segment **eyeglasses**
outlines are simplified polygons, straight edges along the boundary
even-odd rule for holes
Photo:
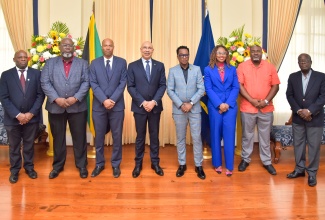
[[[216,52],[217,55],[227,55],[227,52]]]
[[[179,54],[178,57],[183,58],[188,58],[189,56],[189,54]]]
[[[68,44],[62,44],[61,46],[66,48],[70,48],[74,47],[74,45]]]

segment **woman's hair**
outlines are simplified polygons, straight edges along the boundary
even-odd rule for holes
[[[230,60],[229,53],[226,47],[222,45],[217,45],[212,51],[210,57],[209,66],[213,69],[217,62],[217,50],[220,48],[224,48],[224,49],[226,52],[226,59],[225,61],[228,66],[230,65]]]

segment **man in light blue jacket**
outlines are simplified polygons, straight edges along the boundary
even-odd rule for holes
[[[189,48],[185,46],[181,46],[177,48],[177,57],[180,63],[174,67],[170,68],[167,83],[167,93],[173,102],[173,118],[175,122],[177,137],[177,147],[179,167],[176,173],[176,177],[181,177],[187,169],[186,162],[186,129],[189,121],[193,143],[193,147],[195,167],[195,171],[200,179],[205,179],[206,177],[202,165],[203,158],[201,134],[201,111],[200,100],[205,91],[203,79],[200,67],[189,64]]]

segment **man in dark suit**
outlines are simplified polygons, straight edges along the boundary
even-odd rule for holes
[[[61,40],[60,46],[61,56],[49,59],[46,63],[42,71],[41,80],[42,89],[47,97],[46,108],[48,114],[50,126],[53,137],[54,159],[52,164],[53,168],[49,175],[50,179],[56,178],[64,168],[67,153],[66,148],[66,127],[68,121],[72,139],[76,166],[79,170],[80,178],[87,178],[88,172],[86,168],[87,164],[87,142],[86,137],[87,115],[87,102],[86,98],[89,88],[88,67],[88,63],[84,60],[73,56],[74,52],[74,42],[69,38],[65,38]]]
[[[91,175],[93,177],[97,177],[104,168],[105,163],[104,150],[104,142],[106,133],[110,130],[112,131],[113,147],[111,159],[111,163],[113,170],[113,175],[116,179],[121,175],[120,166],[122,158],[122,135],[124,116],[124,111],[125,107],[124,100],[124,93],[127,77],[126,79],[127,67],[126,60],[117,56],[113,56],[114,46],[114,42],[110,39],[107,38],[102,41],[102,51],[104,55],[92,61],[89,72],[90,84],[94,95],[92,112],[92,116],[96,133],[95,137],[96,157],[96,166]]]
[[[135,167],[131,175],[135,178],[139,176],[142,169],[142,165],[145,148],[146,131],[147,123],[148,123],[150,142],[150,146],[151,168],[155,171],[157,175],[163,176],[164,172],[159,165],[160,160],[159,155],[159,127],[161,111],[163,110],[162,102],[162,98],[166,89],[166,80],[164,64],[151,58],[154,51],[153,45],[146,40],[142,45],[140,49],[142,56],[142,58],[129,64],[127,74],[127,88],[132,98],[132,102],[131,109],[134,113],[137,136],[135,146]]]
[[[16,183],[18,180],[18,174],[21,168],[23,155],[23,166],[28,176],[33,179],[37,178],[37,174],[34,168],[34,139],[38,130],[40,118],[40,113],[44,99],[44,94],[41,88],[40,77],[40,71],[38,70],[27,67],[28,60],[27,53],[22,50],[15,52],[13,60],[17,66],[2,73],[0,81],[0,100],[4,109],[4,124],[7,132],[9,143],[10,169],[11,174],[9,178],[10,183]],[[21,154],[21,142],[22,144],[22,157]]]
[[[324,119],[324,114],[323,107],[325,104],[325,74],[320,72],[314,71],[311,67],[312,61],[310,55],[303,53],[298,56],[298,64],[301,70],[290,75],[288,81],[288,85],[286,93],[287,99],[291,107],[293,116],[292,119],[293,141],[296,165],[294,171],[288,174],[287,178],[292,179],[290,178],[305,177],[305,170],[308,174],[308,186],[315,186],[317,183],[316,177],[319,166],[320,148],[323,133]],[[309,165],[306,167],[306,142],[308,146],[308,159]]]

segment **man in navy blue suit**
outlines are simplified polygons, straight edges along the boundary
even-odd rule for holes
[[[145,148],[146,129],[148,123],[150,142],[150,147],[151,167],[157,175],[162,176],[165,174],[159,165],[160,160],[159,155],[159,128],[161,111],[163,110],[162,99],[166,89],[166,80],[164,64],[151,58],[154,51],[153,45],[149,41],[145,41],[142,45],[140,49],[142,56],[143,57],[129,64],[127,74],[127,88],[132,98],[131,110],[134,114],[137,136],[135,146],[135,167],[132,173],[133,178],[137,178],[139,176],[142,169],[142,165]]]
[[[113,147],[111,159],[111,163],[114,177],[117,178],[121,175],[120,166],[122,158],[122,135],[124,116],[125,103],[124,102],[124,92],[126,84],[127,65],[125,59],[113,55],[114,47],[114,42],[110,39],[107,38],[102,41],[102,51],[104,55],[92,61],[89,72],[90,84],[94,94],[92,114],[96,135],[95,136],[96,160],[96,166],[91,175],[93,177],[98,176],[103,169],[105,164],[104,149],[104,142],[106,133],[110,130],[112,131]]]
[[[23,166],[26,173],[30,178],[35,179],[37,178],[37,173],[34,169],[34,139],[38,130],[40,118],[40,113],[44,99],[44,94],[41,88],[40,79],[40,71],[38,70],[27,67],[28,61],[27,52],[20,50],[15,53],[13,60],[17,66],[2,73],[0,81],[0,100],[4,109],[4,123],[8,136],[9,144],[10,170],[11,174],[9,178],[10,183],[16,183],[18,180],[18,175],[22,165],[22,157],[24,161]],[[22,156],[21,153],[21,142],[22,144]]]

